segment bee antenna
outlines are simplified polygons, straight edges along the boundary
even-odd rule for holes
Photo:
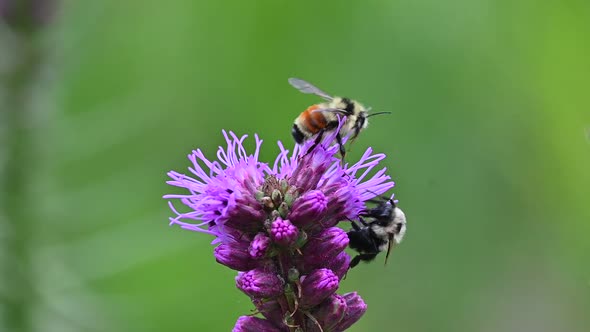
[[[369,192],[382,199],[385,201],[389,201],[394,208],[396,205],[392,198],[385,198],[382,196],[370,190],[366,189],[364,190],[367,192]],[[371,199],[372,200],[368,200],[371,201],[376,202]]]
[[[365,189],[365,191],[373,194],[376,196],[382,196],[380,195],[375,192],[368,189]]]
[[[384,112],[380,112],[372,113],[366,116],[367,118],[375,115],[387,114],[391,114],[393,112],[385,111]]]

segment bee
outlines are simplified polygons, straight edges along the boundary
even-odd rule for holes
[[[381,252],[386,251],[385,264],[391,252],[392,247],[398,245],[402,240],[406,231],[406,218],[404,212],[398,208],[393,200],[381,197],[381,199],[376,207],[368,209],[359,215],[359,221],[362,225],[361,227],[353,220],[352,225],[353,229],[348,232],[349,242],[349,246],[359,253],[351,261],[349,268],[353,268],[362,261],[371,262]],[[363,218],[370,218],[369,223]]]
[[[295,78],[289,78],[288,82],[302,93],[309,94],[313,94],[326,100],[326,102],[310,106],[295,119],[292,129],[292,135],[295,141],[300,144],[316,135],[315,143],[309,148],[308,152],[312,151],[321,141],[324,134],[338,129],[339,124],[338,115],[345,116],[345,121],[338,133],[336,135],[336,139],[339,146],[340,153],[343,159],[346,153],[342,141],[342,137],[352,133],[351,142],[355,139],[361,131],[367,127],[368,123],[367,118],[374,115],[391,113],[389,112],[381,112],[369,114],[370,108],[367,108],[357,101],[342,97],[333,97],[310,83],[301,79]]]

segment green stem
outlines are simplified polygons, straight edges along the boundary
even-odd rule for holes
[[[1,262],[3,315],[4,327],[9,331],[31,331],[31,309],[35,302],[34,277],[30,253],[34,219],[35,204],[31,199],[31,183],[27,181],[31,176],[32,168],[35,164],[34,158],[35,148],[33,132],[32,91],[39,76],[39,72],[42,62],[42,53],[34,35],[29,33],[16,34],[10,45],[2,47],[3,52],[10,52],[14,61],[0,82],[0,90],[4,96],[4,102],[1,106],[0,130],[2,134],[0,148],[0,158],[2,162],[0,170],[0,225],[3,235],[1,239],[3,255]]]

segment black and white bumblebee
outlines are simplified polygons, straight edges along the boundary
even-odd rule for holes
[[[393,200],[381,197],[377,206],[368,209],[362,212],[359,216],[359,221],[362,226],[359,226],[356,222],[352,221],[352,225],[353,229],[348,232],[349,242],[349,246],[359,253],[353,258],[348,268],[353,268],[362,261],[372,261],[381,252],[387,250],[385,261],[386,264],[392,248],[401,242],[406,232],[406,218],[404,212],[398,208]]]

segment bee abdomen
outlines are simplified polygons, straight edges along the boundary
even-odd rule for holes
[[[360,252],[370,253],[379,251],[379,244],[376,244],[374,240],[371,235],[369,230],[365,228],[357,231],[356,230],[352,230],[347,233],[350,242],[349,243],[349,247]]]
[[[295,141],[299,144],[300,144],[304,141],[305,137],[305,136],[303,133],[296,124],[294,124],[292,130],[292,135]]]

